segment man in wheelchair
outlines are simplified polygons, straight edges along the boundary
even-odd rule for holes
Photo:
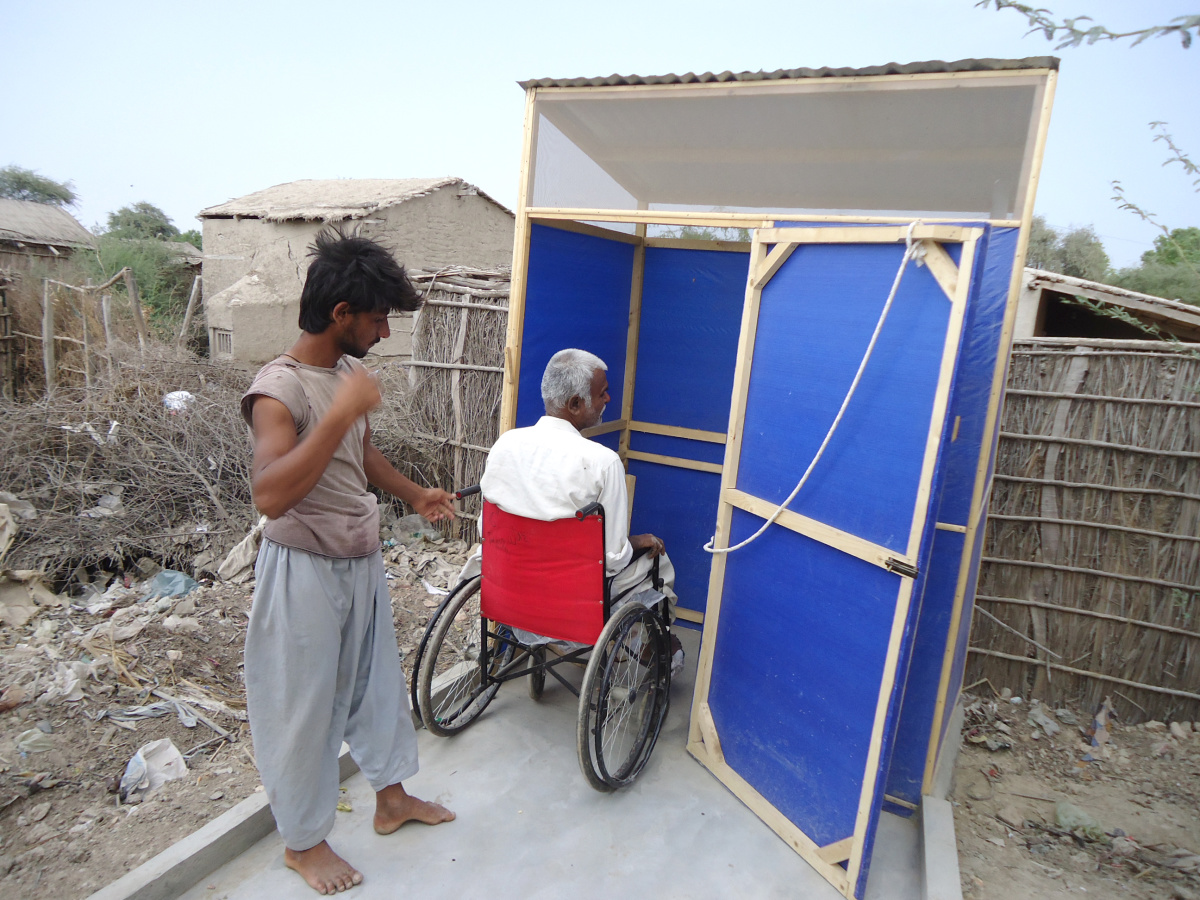
[[[539,699],[548,674],[579,698],[575,740],[580,767],[589,784],[598,791],[611,791],[632,783],[649,759],[669,708],[671,676],[684,662],[679,640],[670,630],[675,605],[674,572],[660,539],[648,534],[629,536],[624,467],[616,453],[583,437],[580,431],[599,423],[608,398],[605,363],[592,354],[570,348],[552,357],[541,383],[547,413],[534,426],[508,431],[492,447],[480,486],[467,489],[458,496],[483,490],[485,504],[481,524],[485,550],[469,559],[459,581],[429,621],[416,656],[413,701],[429,731],[444,738],[462,731],[482,714],[503,682],[527,677],[530,697]],[[578,686],[559,670],[574,665],[585,667]]]
[[[606,364],[598,356],[579,349],[564,349],[555,354],[547,365],[540,386],[546,414],[533,426],[511,430],[500,436],[490,451],[480,485],[485,499],[512,514],[545,521],[569,517],[595,501],[602,504],[605,514],[606,573],[611,580],[610,594],[614,598],[630,597],[651,586],[653,559],[658,558],[659,591],[666,596],[672,622],[675,616],[674,570],[661,539],[651,534],[628,535],[629,508],[623,463],[614,451],[582,436],[581,432],[600,423],[609,398]],[[684,654],[677,635],[671,634],[672,674],[682,668]]]

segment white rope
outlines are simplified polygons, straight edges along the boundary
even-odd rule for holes
[[[910,260],[916,259],[919,267],[924,259],[924,246],[913,241],[913,232],[919,220],[914,220],[908,227],[906,235],[906,248],[889,294],[851,385],[829,429],[815,455],[793,490],[756,532],[736,545],[726,548],[714,548],[715,536],[703,547],[710,554],[730,553],[746,546],[762,535],[791,503],[805,484],[832,438],[858,386],[895,298],[905,270]]]

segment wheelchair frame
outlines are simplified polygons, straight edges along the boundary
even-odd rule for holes
[[[610,791],[633,782],[649,759],[669,707],[670,673],[670,640],[664,600],[651,609],[637,604],[617,605],[632,589],[612,597],[612,577],[604,575],[602,631],[594,644],[560,653],[520,641],[510,625],[489,620],[479,612],[478,649],[469,642],[457,652],[462,656],[446,672],[460,667],[460,676],[434,690],[435,681],[446,676],[436,671],[454,620],[482,590],[482,575],[460,582],[432,615],[417,650],[411,692],[414,709],[418,709],[428,731],[445,737],[467,728],[488,706],[502,683],[529,676],[529,695],[536,700],[541,696],[547,672],[579,699],[576,741],[580,768],[589,784],[598,791]],[[603,506],[595,501],[574,514],[577,519],[599,517],[602,551],[604,547]],[[565,664],[586,665],[583,681],[579,689],[557,670]],[[443,717],[445,695],[456,694],[460,683],[468,688],[460,708]],[[650,574],[656,590],[663,584],[655,557]],[[625,722],[634,724],[634,733],[625,736],[618,731]],[[458,498],[479,492],[477,486],[457,492]]]

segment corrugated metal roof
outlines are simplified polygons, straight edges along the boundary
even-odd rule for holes
[[[16,241],[42,245],[69,246],[94,246],[94,236],[88,231],[69,213],[59,207],[28,201],[0,198],[0,240]]]
[[[782,69],[773,71],[705,73],[668,74],[660,76],[612,75],[606,77],[557,79],[545,78],[517,82],[525,89],[545,87],[602,87],[622,85],[658,85],[719,82],[746,82],[796,79],[990,71],[1002,71],[1032,69],[1058,69],[1059,58],[1046,56],[1017,59],[967,59],[949,62],[937,60],[904,64],[894,63],[863,68],[837,67]]]
[[[204,209],[197,215],[201,218],[230,217],[262,218],[271,221],[303,220],[332,222],[362,218],[385,208],[452,186],[458,186],[461,192],[480,195],[511,214],[509,210],[478,188],[457,177],[448,176],[439,178],[302,180],[278,185]]]

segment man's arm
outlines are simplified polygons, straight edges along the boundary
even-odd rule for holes
[[[432,523],[446,518],[454,519],[453,496],[442,489],[421,487],[399,473],[371,442],[369,424],[364,437],[363,457],[365,473],[369,482],[376,487],[401,499]]]
[[[292,415],[283,402],[264,395],[256,397],[252,409],[252,427],[255,445],[251,487],[255,506],[270,518],[278,518],[302,500],[315,486],[323,474],[344,435],[357,419],[379,404],[381,398],[374,380],[364,371],[357,371],[344,377],[329,410],[303,442],[299,442]]]

